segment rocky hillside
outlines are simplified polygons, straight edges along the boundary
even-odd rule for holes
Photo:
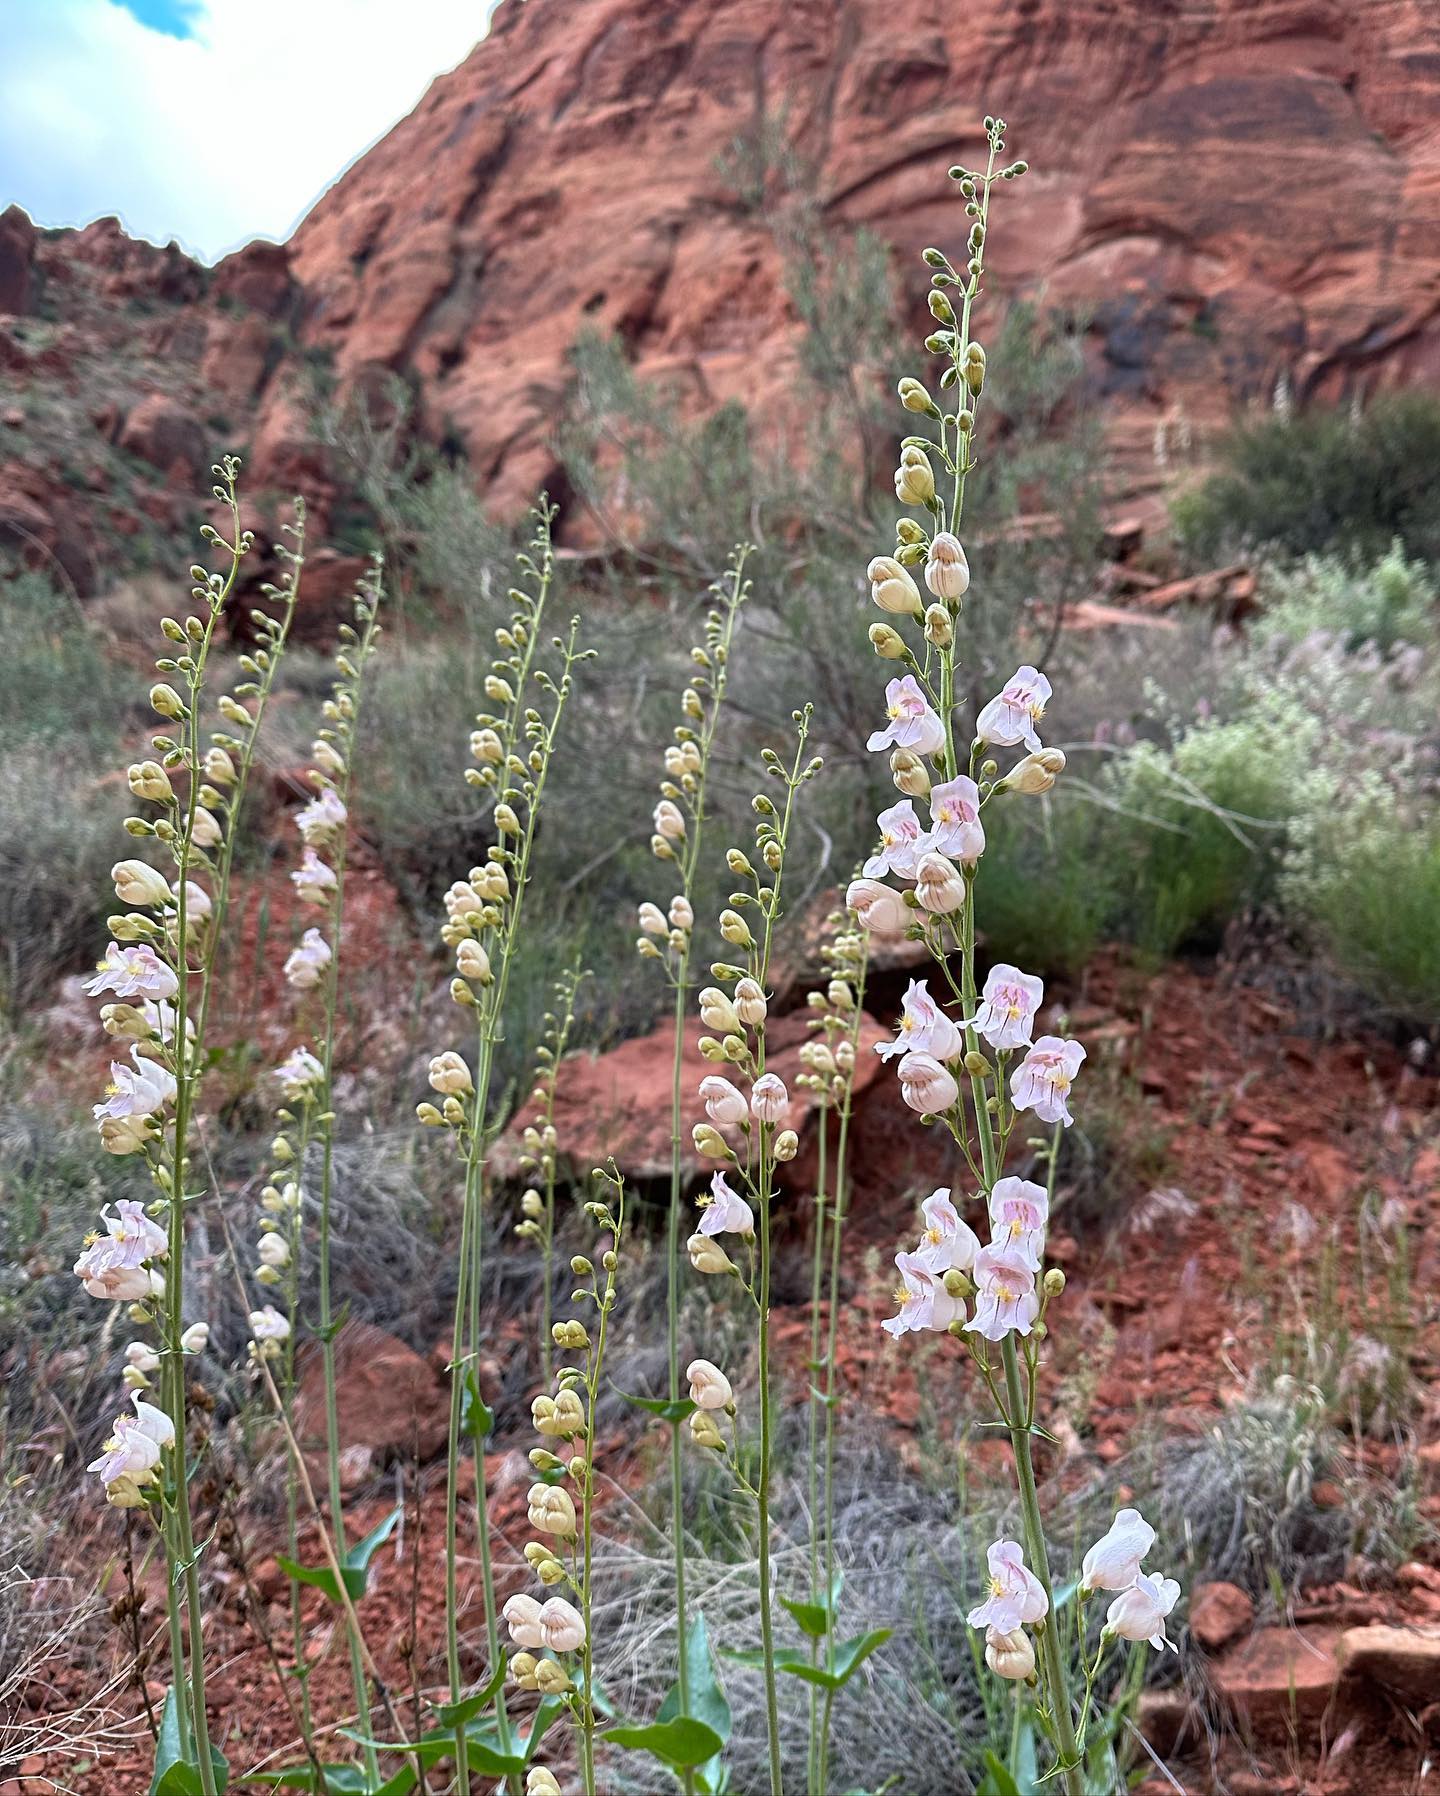
[[[305,403],[317,369],[348,384],[394,370],[413,384],[428,437],[463,447],[496,508],[515,509],[553,472],[547,436],[566,387],[566,352],[583,326],[619,332],[641,369],[672,374],[698,407],[736,396],[753,405],[782,387],[794,326],[766,213],[796,167],[808,169],[831,219],[880,231],[904,256],[959,233],[945,165],[979,155],[981,113],[1000,111],[1032,168],[990,245],[994,284],[1085,308],[1096,388],[1108,398],[1117,446],[1142,462],[1161,426],[1182,437],[1217,425],[1232,403],[1267,395],[1282,372],[1302,398],[1440,377],[1440,28],[1428,0],[923,0],[899,10],[875,0],[503,0],[490,37],[324,196],[284,249],[257,244],[210,271],[125,239],[111,224],[38,235],[16,210],[0,220],[0,409],[0,533],[61,552],[81,585],[105,557],[75,535],[166,511],[170,489],[222,439],[248,443],[253,474],[280,491],[302,482],[325,514],[340,479],[313,441]],[[742,135],[756,151],[750,181],[717,173],[716,155]]]

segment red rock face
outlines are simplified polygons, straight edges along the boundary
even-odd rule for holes
[[[293,238],[290,263],[304,291],[302,340],[332,349],[342,377],[381,363],[417,377],[429,429],[457,429],[496,500],[518,506],[547,474],[546,430],[566,387],[565,353],[584,326],[620,331],[642,368],[677,373],[701,405],[778,386],[794,330],[769,232],[714,168],[717,154],[764,111],[782,124],[835,220],[869,226],[896,244],[909,270],[926,242],[955,243],[963,222],[944,168],[982,156],[981,114],[999,111],[1034,172],[1007,190],[989,251],[996,291],[1036,290],[1091,313],[1095,372],[1102,391],[1160,419],[1175,404],[1214,420],[1232,399],[1265,395],[1283,368],[1303,396],[1440,374],[1436,246],[1440,239],[1440,25],[1422,0],[1216,0],[1180,8],[1143,0],[925,0],[900,10],[867,0],[506,0],[486,41],[323,198]]]
[[[113,219],[38,237],[15,211],[0,218],[0,312],[47,311],[51,335],[0,325],[0,368],[84,398],[145,359],[139,387],[103,395],[123,415],[156,390],[208,422],[208,453],[247,444],[249,492],[306,490],[320,537],[340,480],[308,428],[315,368],[328,360],[344,384],[396,370],[415,386],[424,433],[463,442],[492,509],[516,513],[555,472],[549,440],[569,382],[567,356],[582,329],[618,332],[642,374],[667,374],[697,411],[734,397],[753,410],[784,400],[798,336],[766,207],[784,203],[788,167],[804,166],[831,223],[872,228],[895,246],[918,324],[923,316],[920,248],[960,242],[965,221],[944,169],[983,156],[982,114],[999,111],[1032,172],[1003,191],[987,254],[997,303],[1027,291],[1086,314],[1092,376],[1125,469],[1151,479],[1157,429],[1186,436],[1222,424],[1234,403],[1267,399],[1282,372],[1300,398],[1440,379],[1440,27],[1430,0],[915,0],[503,0],[489,37],[323,197],[287,246],[253,243],[207,274],[178,251],[132,242]],[[717,155],[767,121],[772,149],[762,182],[717,173]],[[59,430],[49,450],[33,421],[6,449],[55,481],[78,445]],[[121,520],[154,505],[143,495],[118,509]]]

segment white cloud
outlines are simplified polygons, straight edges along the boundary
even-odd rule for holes
[[[145,27],[116,0],[10,0],[0,61],[0,206],[16,200],[43,225],[76,224],[117,212],[131,232],[161,242],[173,237],[209,261],[257,235],[282,239],[342,169],[414,106],[434,76],[461,61],[485,30],[490,7],[485,0],[199,0],[188,37],[178,38]]]

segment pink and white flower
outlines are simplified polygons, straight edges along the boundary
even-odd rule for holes
[[[880,849],[865,862],[863,872],[869,878],[881,878],[889,872],[906,879],[914,879],[919,846],[924,839],[921,824],[915,814],[912,801],[907,798],[880,812],[877,821],[880,837]]]
[[[146,1117],[160,1112],[176,1098],[177,1086],[175,1077],[159,1063],[139,1055],[138,1046],[131,1048],[132,1067],[112,1061],[110,1068],[111,1080],[105,1101],[92,1107],[96,1120]]]
[[[963,1034],[928,992],[926,980],[911,980],[902,1002],[902,1013],[897,1025],[897,1035],[892,1041],[877,1043],[875,1051],[885,1060],[912,1051],[927,1054],[940,1061],[951,1060],[963,1052]]]
[[[318,905],[327,904],[337,888],[337,877],[333,869],[319,857],[314,848],[307,846],[304,850],[300,867],[289,876],[301,901]],[[480,905],[477,898],[476,909]]]
[[[1156,1538],[1155,1531],[1135,1508],[1125,1508],[1118,1511],[1108,1532],[1086,1552],[1082,1564],[1081,1589],[1087,1591],[1098,1590],[1125,1591],[1135,1584],[1140,1575],[1141,1563],[1153,1546]]]
[[[1032,752],[1038,752],[1042,745],[1035,729],[1052,694],[1050,682],[1032,666],[1024,665],[1019,668],[999,694],[982,708],[977,719],[976,734],[980,740],[1000,746],[1012,746],[1022,743]]]
[[[347,808],[337,793],[332,787],[324,787],[316,798],[297,812],[295,821],[303,842],[310,847],[320,846],[333,841],[347,821]]]
[[[987,1550],[988,1578],[985,1600],[969,1612],[967,1619],[971,1626],[993,1629],[999,1634],[1010,1634],[1023,1625],[1039,1622],[1048,1612],[1049,1602],[1042,1584],[1024,1564],[1023,1551],[1019,1543],[1003,1538],[994,1542]]]
[[[1049,1200],[1045,1187],[1035,1182],[1009,1175],[997,1181],[990,1195],[991,1246],[1018,1257],[1034,1274],[1039,1272],[1044,1247]]]
[[[965,775],[935,786],[930,793],[931,828],[926,839],[926,846],[964,864],[972,864],[979,859],[985,848],[985,833],[979,818],[979,792],[976,783]]]
[[[944,747],[945,739],[944,725],[936,712],[931,708],[914,676],[909,674],[886,683],[887,716],[891,720],[885,728],[870,735],[867,746],[870,751],[877,752],[894,747],[907,749],[920,756],[937,754]]]
[[[900,1276],[894,1295],[899,1308],[896,1316],[883,1320],[882,1327],[896,1338],[906,1333],[926,1330],[943,1331],[964,1315],[963,1303],[945,1290],[942,1275],[933,1270],[918,1254],[901,1252],[895,1256],[895,1264]]]
[[[957,1082],[945,1066],[931,1054],[912,1051],[904,1055],[897,1068],[903,1101],[920,1115],[934,1115],[948,1110],[958,1101],[959,1089]]]
[[[1043,999],[1043,982],[1037,977],[1026,974],[1008,963],[996,963],[988,973],[975,1017],[967,1019],[966,1027],[975,1027],[992,1048],[1002,1051],[1030,1046],[1035,1015]]]
[[[87,1466],[87,1470],[99,1473],[108,1500],[122,1507],[138,1506],[143,1501],[143,1489],[155,1481],[155,1473],[164,1450],[173,1445],[175,1438],[173,1423],[165,1412],[143,1401],[137,1391],[133,1398],[135,1414],[118,1416],[101,1456]]]
[[[872,879],[863,878],[852,881],[846,892],[846,905],[867,932],[881,939],[894,939],[903,935],[911,920],[909,911],[900,894],[893,889]]]
[[[1018,1110],[1031,1110],[1041,1122],[1070,1125],[1073,1120],[1067,1105],[1068,1093],[1086,1055],[1084,1047],[1077,1041],[1046,1035],[1037,1039],[1011,1077],[1010,1088],[1012,1101]]]
[[[701,1080],[698,1091],[710,1121],[718,1126],[737,1126],[749,1119],[749,1107],[744,1096],[732,1082],[719,1075],[708,1075]]]
[[[700,1234],[711,1237],[725,1233],[734,1233],[747,1237],[753,1236],[755,1225],[753,1212],[748,1204],[728,1183],[723,1172],[716,1172],[712,1177],[710,1198],[701,1200],[703,1214],[699,1227]]]
[[[146,1216],[142,1205],[136,1200],[122,1199],[116,1205],[113,1217],[107,1207],[100,1216],[107,1234],[88,1239],[73,1269],[91,1296],[135,1302],[153,1295],[160,1277],[147,1269],[147,1262],[163,1260],[169,1251],[166,1231]]]
[[[273,1076],[280,1081],[283,1093],[287,1100],[297,1101],[311,1094],[324,1080],[325,1070],[322,1062],[308,1049],[298,1045],[275,1070]]]
[[[1040,1311],[1034,1271],[1019,1254],[993,1244],[982,1249],[977,1256],[972,1273],[976,1289],[974,1314],[965,1327],[988,1340],[999,1341],[1012,1332],[1028,1335]]]
[[[136,997],[161,1001],[175,997],[178,990],[178,979],[172,968],[164,962],[148,944],[122,944],[112,941],[108,946],[104,960],[98,963],[96,975],[86,982],[84,989],[92,996],[109,990],[121,998]]]
[[[577,1652],[584,1646],[586,1634],[583,1616],[567,1599],[552,1596],[540,1606],[538,1625],[542,1645],[553,1652]]]
[[[330,947],[316,928],[305,930],[300,943],[287,958],[284,967],[284,977],[293,988],[301,991],[314,989],[320,982],[323,973],[332,958]]]
[[[507,1625],[512,1643],[525,1650],[541,1650],[544,1645],[541,1629],[542,1604],[527,1593],[519,1592],[507,1599],[502,1609],[502,1617]]]
[[[1180,1587],[1175,1579],[1139,1573],[1134,1584],[1116,1597],[1107,1610],[1106,1627],[1114,1636],[1133,1641],[1145,1641],[1158,1650],[1178,1650],[1166,1635],[1165,1622],[1179,1597]]]
[[[750,1107],[754,1118],[763,1124],[775,1125],[783,1122],[788,1112],[790,1103],[787,1089],[782,1079],[774,1073],[764,1073],[755,1082],[751,1091]]]
[[[952,1202],[950,1188],[938,1188],[922,1205],[925,1230],[913,1256],[939,1276],[952,1269],[970,1272],[981,1249],[980,1240],[959,1215]]]

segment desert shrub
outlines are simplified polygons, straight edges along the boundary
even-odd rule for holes
[[[1260,612],[1248,629],[1258,643],[1300,643],[1318,633],[1338,639],[1350,651],[1369,643],[1386,652],[1400,644],[1432,641],[1437,627],[1437,587],[1424,562],[1408,559],[1398,538],[1383,556],[1368,565],[1332,556],[1310,556],[1289,569],[1268,571],[1260,590]]]
[[[66,753],[39,743],[0,754],[0,1007],[19,1007],[53,995],[56,980],[93,960],[96,942],[103,939],[103,920],[113,906],[107,875],[118,855],[119,825],[126,811],[121,790],[94,786],[92,768]]]
[[[1093,852],[1110,819],[1104,811],[1082,802],[1054,805],[1042,800],[1018,815],[1013,812],[990,835],[976,878],[976,901],[985,918],[985,945],[988,956],[1046,974],[1075,975],[1082,971],[1115,917],[1118,898],[1115,870],[1105,854]]]
[[[1395,538],[1412,554],[1431,561],[1440,555],[1440,527],[1433,504],[1432,471],[1440,457],[1440,400],[1417,392],[1383,397],[1355,416],[1348,410],[1313,408],[1287,416],[1278,414],[1238,428],[1221,448],[1221,469],[1174,505],[1178,539],[1192,560],[1212,562],[1246,548],[1262,547],[1298,557],[1333,547],[1379,556]]]

